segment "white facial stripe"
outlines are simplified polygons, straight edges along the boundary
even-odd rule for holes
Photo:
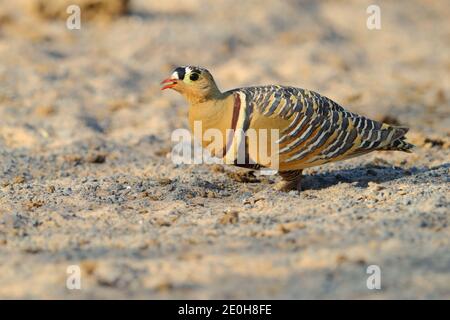
[[[171,79],[179,79],[178,73],[177,72],[173,72],[171,76]]]

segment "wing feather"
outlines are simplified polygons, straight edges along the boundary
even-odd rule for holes
[[[252,104],[252,110],[256,110],[266,118],[274,119],[275,123],[288,123],[280,129],[280,138],[278,142],[280,146],[280,157],[291,167],[307,167],[332,161],[345,159],[357,155],[366,153],[377,149],[381,149],[391,144],[395,139],[399,139],[398,129],[389,125],[378,122],[348,111],[334,101],[315,92],[294,87],[272,86],[262,86],[237,89],[246,94],[248,103]],[[288,121],[277,121],[282,119]]]

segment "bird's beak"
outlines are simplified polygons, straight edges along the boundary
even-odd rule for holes
[[[161,85],[164,85],[164,86],[160,89],[163,90],[167,89],[172,88],[178,83],[178,79],[169,78],[164,80],[161,83]],[[167,84],[165,85],[163,84]]]

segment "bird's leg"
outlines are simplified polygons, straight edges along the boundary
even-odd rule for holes
[[[262,167],[258,164],[240,164],[236,163],[233,165],[241,168],[256,170],[262,169],[260,168]]]
[[[301,191],[301,186],[302,170],[294,170],[290,171],[286,171],[280,172],[279,173],[283,180],[276,184],[275,187],[276,190],[287,192],[292,190],[296,190]]]
[[[245,155],[245,162],[243,163],[239,163],[237,159],[233,161],[235,166],[243,168],[248,169],[258,170],[262,168],[262,166],[252,161],[251,161],[250,157],[247,152]],[[248,150],[248,148],[246,145],[246,150]]]

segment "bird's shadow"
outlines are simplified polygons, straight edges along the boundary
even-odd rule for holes
[[[375,165],[371,164],[350,169],[337,170],[318,174],[304,175],[302,182],[302,190],[317,190],[324,189],[342,183],[349,183],[361,188],[367,188],[369,182],[382,183],[408,177],[412,177],[410,183],[416,184],[430,182],[439,183],[439,179],[435,178],[445,175],[444,181],[448,180],[448,171],[444,170],[450,168],[450,163],[446,163],[433,167],[411,167],[406,169],[400,167],[384,165]],[[442,175],[441,171],[445,173]]]

